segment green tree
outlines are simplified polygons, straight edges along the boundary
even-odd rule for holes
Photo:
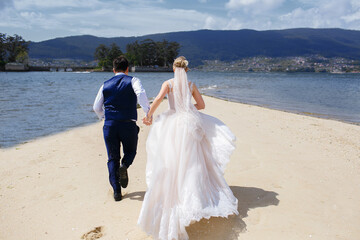
[[[163,40],[162,42],[157,42],[158,56],[158,65],[166,67],[167,65],[167,50],[169,43],[167,40]]]
[[[140,47],[138,41],[135,41],[135,42],[127,44],[126,49],[126,56],[129,61],[134,65],[142,65],[140,53]]]
[[[0,63],[3,62],[5,62],[6,58],[7,49],[6,42],[7,41],[6,38],[6,34],[0,33]]]
[[[114,43],[112,43],[110,47],[110,48],[108,56],[108,60],[112,63],[114,59],[118,57],[123,54],[119,47],[120,46],[118,46]]]
[[[16,58],[16,62],[23,63],[27,65],[29,61],[29,57],[27,51],[22,51],[18,53]]]
[[[122,53],[122,52],[118,46],[114,43],[112,43],[109,49],[105,44],[100,44],[96,49],[94,54],[94,58],[99,61],[98,64],[98,66],[104,69],[112,69],[112,63],[115,58],[123,54]]]
[[[9,62],[20,62],[26,64],[28,63],[28,48],[29,42],[25,41],[21,36],[15,34],[14,36],[8,36],[4,33],[0,33],[0,68],[3,69],[6,63]]]
[[[104,44],[100,44],[96,49],[95,51],[94,58],[97,60],[99,60],[107,58],[109,50]]]
[[[155,42],[151,39],[146,39],[142,41],[141,40],[140,50],[142,54],[142,61],[143,65],[147,66],[156,65],[158,58],[157,46]]]
[[[108,47],[105,46],[107,45],[101,44],[96,48],[95,52],[94,57],[97,61],[98,59],[98,66],[104,69],[108,68],[111,64],[108,60],[109,52],[110,51]]]
[[[126,51],[127,51],[126,55],[131,63],[135,65],[146,66],[152,66],[156,65],[163,66],[171,66],[173,60],[175,59],[179,52],[180,46],[177,42],[171,42],[164,40],[160,42],[156,42],[151,39],[146,39],[140,42],[136,41],[126,45]]]
[[[157,42],[159,54],[158,61],[158,65],[165,66],[171,66],[173,61],[177,56],[179,52],[180,46],[180,44],[176,42],[170,42],[166,40],[161,41],[163,42]]]
[[[167,66],[171,66],[173,61],[178,56],[180,48],[180,44],[176,42],[170,42],[167,47],[166,56],[167,56],[166,63]]]
[[[8,59],[6,59],[10,62],[15,62],[17,57],[19,53],[23,54],[23,52],[27,52],[28,50],[28,42],[27,42],[20,36],[16,34],[13,36],[8,36],[7,39],[6,43],[6,47],[8,54]]]

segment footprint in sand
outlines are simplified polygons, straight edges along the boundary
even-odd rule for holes
[[[88,240],[93,240],[101,238],[103,235],[103,227],[102,226],[96,227],[92,230],[82,235],[81,239]]]

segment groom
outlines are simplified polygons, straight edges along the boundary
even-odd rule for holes
[[[122,200],[121,187],[126,188],[128,184],[128,175],[127,170],[134,160],[136,153],[138,138],[139,128],[136,124],[137,116],[137,101],[140,105],[146,114],[150,108],[146,93],[139,79],[135,77],[128,76],[129,66],[128,60],[124,56],[120,56],[113,61],[113,71],[115,76],[104,82],[104,84],[100,87],[93,106],[93,109],[100,119],[105,118],[103,129],[103,133],[108,156],[108,160],[107,164],[109,173],[109,180],[114,192],[114,198],[116,202]],[[120,156],[120,145],[122,145],[124,154],[120,165],[121,154]]]

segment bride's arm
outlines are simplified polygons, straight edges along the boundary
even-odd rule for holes
[[[162,85],[161,89],[157,96],[155,98],[152,104],[151,105],[149,112],[147,114],[147,118],[150,119],[157,108],[160,104],[163,99],[168,92],[169,91],[168,82],[169,81],[165,81]]]
[[[193,84],[193,88],[192,95],[194,98],[196,102],[197,103],[193,105],[199,110],[204,109],[205,107],[205,103],[198,89],[194,83]]]

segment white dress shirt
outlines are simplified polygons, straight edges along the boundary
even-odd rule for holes
[[[145,91],[139,79],[135,77],[133,77],[131,81],[132,87],[137,97],[138,102],[141,107],[142,107],[143,111],[147,114],[150,108],[149,102]],[[103,85],[102,85],[99,90],[94,102],[93,109],[99,118],[99,119],[103,119],[105,117],[104,108],[104,106]],[[123,73],[117,73],[114,75],[121,75],[125,73]],[[135,121],[137,120],[133,119],[131,119]]]

